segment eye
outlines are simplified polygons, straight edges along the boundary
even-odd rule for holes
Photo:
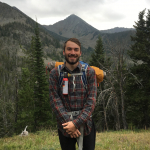
[[[80,50],[77,48],[74,49],[76,52]]]
[[[73,49],[69,47],[66,49],[69,50],[69,51]]]

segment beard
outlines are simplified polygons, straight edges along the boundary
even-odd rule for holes
[[[79,60],[80,56],[76,55],[67,55],[69,56],[65,55],[65,58],[66,62],[70,64],[71,65],[72,65],[76,64]],[[77,59],[74,61],[69,61],[69,57],[75,57]]]

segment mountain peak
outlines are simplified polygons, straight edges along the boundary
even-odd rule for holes
[[[47,27],[47,29],[60,35],[68,38],[71,37],[76,37],[78,38],[83,36],[84,35],[88,35],[86,34],[98,31],[99,33],[99,31],[90,25],[82,19],[76,15],[74,14],[72,14],[65,19],[56,23],[53,25]]]
[[[71,14],[70,16],[77,16],[75,14]]]
[[[79,19],[83,21],[81,18],[74,14],[72,14],[66,18],[66,19],[70,18],[68,19],[72,18],[75,19]]]
[[[71,14],[71,15],[67,17],[67,18],[52,25],[46,26],[44,27],[51,31],[56,33],[57,34],[67,38],[73,37],[78,38],[80,38],[80,41],[85,44],[82,44],[86,47],[94,47],[95,43],[95,39],[97,37],[100,32],[95,28],[93,27],[82,19],[76,15],[75,14]],[[94,39],[93,42],[94,41],[92,44],[90,41],[90,43],[86,42],[90,39]]]

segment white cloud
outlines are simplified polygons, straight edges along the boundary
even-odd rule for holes
[[[72,14],[75,14],[99,30],[112,28],[115,27],[133,27],[134,21],[137,21],[139,12],[146,8],[150,8],[150,0],[41,0],[5,0],[5,4],[6,3],[12,6],[15,6],[30,17],[35,20],[37,16],[37,18],[39,23],[49,25],[64,19],[68,16]]]

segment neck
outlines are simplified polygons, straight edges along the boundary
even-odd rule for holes
[[[75,63],[77,64],[72,65],[67,62],[65,63],[67,64],[65,64],[68,69],[72,71],[78,66],[79,62]]]

